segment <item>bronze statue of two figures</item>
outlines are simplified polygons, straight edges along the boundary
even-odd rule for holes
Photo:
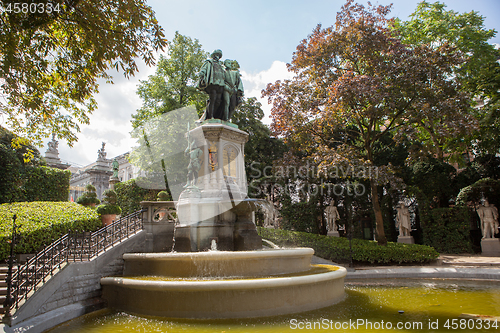
[[[211,59],[207,59],[203,65],[199,74],[198,89],[206,92],[209,96],[207,107],[205,113],[200,120],[213,119],[218,119],[226,121],[230,120],[237,106],[242,102],[243,88],[238,68],[239,68],[237,61],[227,59],[223,62],[220,61],[222,54],[222,50],[215,50],[211,55]]]

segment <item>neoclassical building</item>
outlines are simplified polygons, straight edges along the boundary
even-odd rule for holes
[[[97,151],[97,158],[95,162],[80,168],[72,167],[68,164],[61,163],[57,149],[58,143],[53,136],[52,141],[48,143],[48,148],[44,155],[48,166],[63,169],[69,169],[72,173],[70,181],[70,190],[69,201],[75,201],[83,193],[87,184],[95,185],[98,198],[102,200],[102,195],[105,190],[110,188],[110,184],[109,180],[113,173],[112,168],[112,162],[116,159],[119,165],[118,174],[118,178],[120,182],[129,180],[137,177],[142,174],[140,170],[128,161],[128,152],[109,159],[105,150],[105,144],[103,141],[101,149]]]

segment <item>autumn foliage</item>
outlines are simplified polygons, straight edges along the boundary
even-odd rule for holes
[[[297,149],[303,150],[315,158],[321,168],[326,169],[344,163],[367,166],[374,165],[374,146],[386,135],[400,139],[413,139],[427,137],[439,154],[441,138],[470,132],[475,126],[474,118],[470,115],[468,98],[452,75],[454,66],[458,66],[464,59],[452,46],[445,43],[436,48],[421,45],[411,47],[402,43],[397,30],[393,29],[393,19],[387,18],[391,6],[364,6],[348,0],[337,15],[336,25],[325,29],[319,24],[308,37],[299,44],[288,67],[295,75],[293,79],[269,84],[263,94],[272,104],[272,130]],[[386,244],[377,188],[389,179],[383,175],[379,178],[370,177],[371,198],[377,227],[377,239],[380,244]],[[391,173],[391,165],[386,165],[384,171],[386,175]]]

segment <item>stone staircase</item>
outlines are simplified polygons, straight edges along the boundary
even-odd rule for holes
[[[6,298],[7,290],[7,284],[6,280],[8,271],[8,265],[4,264],[3,264],[1,265],[0,266],[0,314],[4,314],[4,311],[3,304]]]

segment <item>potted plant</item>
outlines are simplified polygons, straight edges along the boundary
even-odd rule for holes
[[[157,195],[157,201],[170,201],[170,196],[168,192],[166,191],[160,191]]]
[[[170,197],[169,193],[166,191],[160,191],[157,195],[157,201],[170,201],[171,198]],[[165,209],[162,209],[158,211],[158,219],[161,220],[163,219],[166,214],[166,213]]]
[[[91,185],[92,184],[87,184],[85,187],[85,191],[81,196],[77,198],[76,202],[81,205],[95,207],[97,203],[98,204],[100,203],[99,199],[97,197],[96,190],[95,186]]]
[[[103,192],[103,203],[97,207],[97,213],[101,215],[101,219],[104,227],[110,224],[116,219],[116,215],[121,214],[121,208],[117,204],[117,193],[113,190],[109,189]]]

